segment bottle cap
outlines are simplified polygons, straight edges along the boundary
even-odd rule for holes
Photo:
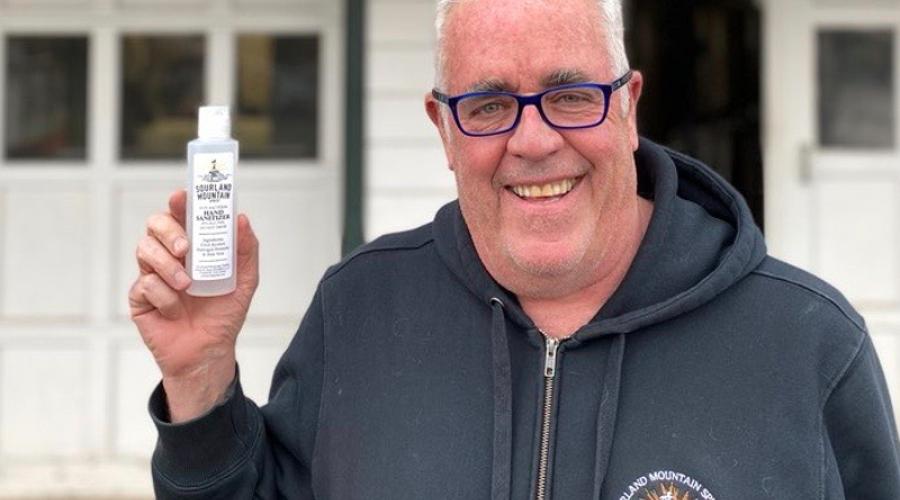
[[[229,106],[200,106],[198,114],[198,138],[209,139],[230,138],[231,128],[229,110]]]

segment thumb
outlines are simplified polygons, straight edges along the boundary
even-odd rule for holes
[[[238,271],[237,282],[238,288],[253,290],[257,287],[259,279],[259,242],[250,224],[249,218],[244,214],[240,214],[238,217],[237,232],[237,267]]]

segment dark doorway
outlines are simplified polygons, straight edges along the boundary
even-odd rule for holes
[[[760,138],[760,11],[753,0],[626,0],[626,38],[631,66],[645,74],[645,83],[638,115],[641,135],[702,160],[733,184],[745,197],[759,226],[763,226],[763,177]]]

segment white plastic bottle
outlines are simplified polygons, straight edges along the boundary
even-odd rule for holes
[[[228,106],[205,106],[199,108],[198,125],[198,138],[188,143],[187,152],[189,169],[186,210],[186,230],[190,244],[190,249],[185,259],[185,267],[193,282],[186,292],[193,296],[218,296],[234,292],[236,285],[236,200],[235,179],[239,154],[238,142],[230,137],[231,130]]]

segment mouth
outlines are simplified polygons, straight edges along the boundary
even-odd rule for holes
[[[562,198],[567,194],[573,190],[584,177],[582,176],[568,178],[544,184],[526,184],[506,186],[506,189],[513,193],[521,199],[531,201],[544,201]]]

